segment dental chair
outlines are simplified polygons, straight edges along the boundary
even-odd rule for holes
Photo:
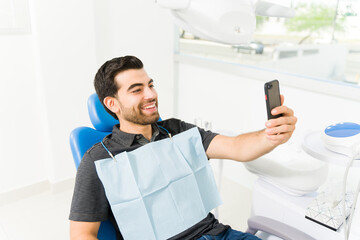
[[[336,163],[341,167],[349,161],[349,157],[338,153],[338,149],[342,150],[345,148],[338,148],[335,152],[329,150],[325,147],[324,140],[320,138],[321,130],[316,132],[306,133],[297,144],[293,139],[289,142],[280,146],[270,153],[252,162],[245,163],[246,169],[258,176],[258,178],[252,190],[253,194],[252,207],[252,215],[256,217],[260,216],[272,219],[286,224],[298,230],[306,233],[314,239],[339,240],[348,239],[344,237],[345,229],[343,222],[339,220],[339,215],[343,220],[343,212],[338,208],[343,199],[344,194],[337,188],[336,184],[341,183],[343,173],[339,176],[334,176],[334,166],[327,163]],[[353,206],[358,210],[360,205],[356,206],[356,197],[354,200],[350,189],[346,198],[346,208],[349,209]],[[354,211],[351,220],[349,216],[347,220],[348,225],[359,226],[360,218],[358,214],[360,211]],[[350,240],[360,240],[360,232],[358,227],[354,227],[348,236]],[[265,234],[257,235],[262,239],[266,240],[275,239]],[[344,145],[344,137],[340,143]],[[341,192],[341,199],[337,196]]]
[[[329,236],[328,229],[305,218],[305,212],[306,208],[317,195],[316,191],[326,180],[328,173],[328,166],[323,162],[310,157],[305,152],[288,145],[280,146],[272,152],[256,160],[244,164],[247,169],[258,177],[252,190],[253,194],[252,207],[252,216],[248,221],[249,233],[255,234],[254,228],[262,231],[255,235],[265,240],[276,239],[291,239],[295,240],[300,239],[333,239],[331,238],[319,238],[319,236]],[[280,232],[280,234],[272,232],[274,228]],[[259,221],[261,226],[259,228]]]
[[[89,116],[94,128],[86,127],[79,127],[73,130],[70,135],[70,144],[75,165],[76,169],[77,169],[85,152],[89,149],[95,144],[101,141],[106,135],[110,134],[114,125],[120,123],[116,120],[109,114],[106,111],[103,107],[96,94],[94,92],[89,98],[87,103]],[[116,233],[114,228],[110,221],[105,221],[101,223],[98,234],[98,240],[116,240]]]
[[[101,141],[106,135],[110,134],[114,125],[120,123],[109,114],[106,111],[100,102],[96,94],[94,92],[89,98],[87,103],[89,116],[94,128],[86,127],[79,127],[73,130],[70,135],[70,144],[76,169],[77,169],[85,152],[95,144]],[[258,232],[264,232],[274,236],[276,236],[286,240],[314,240],[312,238],[303,232],[296,229],[280,221],[270,217],[259,214],[256,214],[248,220],[248,228],[247,232],[255,235]],[[115,230],[110,221],[105,221],[101,223],[97,238],[101,240],[116,240],[116,235]],[[260,160],[253,165],[248,165],[247,168],[252,172],[259,175],[263,170],[267,168],[266,164]],[[262,177],[266,177],[265,173]]]

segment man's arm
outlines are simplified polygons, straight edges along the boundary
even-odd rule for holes
[[[100,226],[100,222],[86,222],[74,221],[70,221],[70,239],[73,240],[96,240],[97,238],[98,231]]]
[[[206,152],[209,159],[213,158],[222,159],[230,159],[244,162],[253,160],[269,152],[279,145],[288,141],[295,129],[295,125],[298,119],[294,115],[293,110],[285,106],[280,106],[272,110],[272,115],[283,114],[283,116],[276,119],[271,119],[265,123],[266,129],[260,131],[249,133],[239,135],[235,137],[230,137],[219,135],[212,140]],[[284,98],[281,94],[281,101],[284,102]]]

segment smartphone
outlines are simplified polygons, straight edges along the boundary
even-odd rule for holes
[[[277,80],[272,80],[274,81],[267,82],[264,84],[265,96],[267,111],[268,119],[273,119],[282,116],[282,114],[276,115],[272,115],[271,112],[272,109],[281,105],[280,91],[279,86],[279,81]]]

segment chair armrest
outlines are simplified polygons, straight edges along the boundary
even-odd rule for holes
[[[276,236],[285,240],[296,240],[300,239],[305,240],[316,240],[316,239],[301,231],[297,229],[276,220],[265,217],[259,216],[255,216],[248,219],[248,228],[246,232],[251,234],[255,234],[258,231],[262,231]]]

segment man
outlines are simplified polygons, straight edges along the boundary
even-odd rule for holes
[[[118,239],[123,239],[116,223],[102,184],[96,171],[95,162],[102,159],[109,158],[108,151],[114,156],[125,151],[130,152],[149,143],[167,138],[169,133],[176,135],[194,127],[195,126],[176,119],[170,119],[158,122],[159,117],[157,95],[154,85],[154,81],[148,76],[141,61],[132,55],[113,59],[103,64],[95,76],[94,85],[99,98],[108,112],[115,118],[119,120],[119,125],[114,126],[112,134],[104,138],[103,142],[95,145],[86,152],[78,169],[70,216],[70,231],[71,239],[96,239],[97,234],[101,221],[110,220],[116,229]],[[244,134],[234,137],[223,136],[199,129],[202,143],[208,159],[214,158],[219,159],[230,159],[243,162],[253,160],[269,152],[277,146],[287,141],[294,131],[297,120],[291,109],[283,105],[272,110],[273,115],[282,114],[282,117],[267,121],[265,130]],[[175,240],[180,239],[211,239],[207,236],[217,236],[217,239],[259,239],[255,237],[233,230],[229,226],[221,225],[210,212],[207,217],[193,226],[169,239]]]

